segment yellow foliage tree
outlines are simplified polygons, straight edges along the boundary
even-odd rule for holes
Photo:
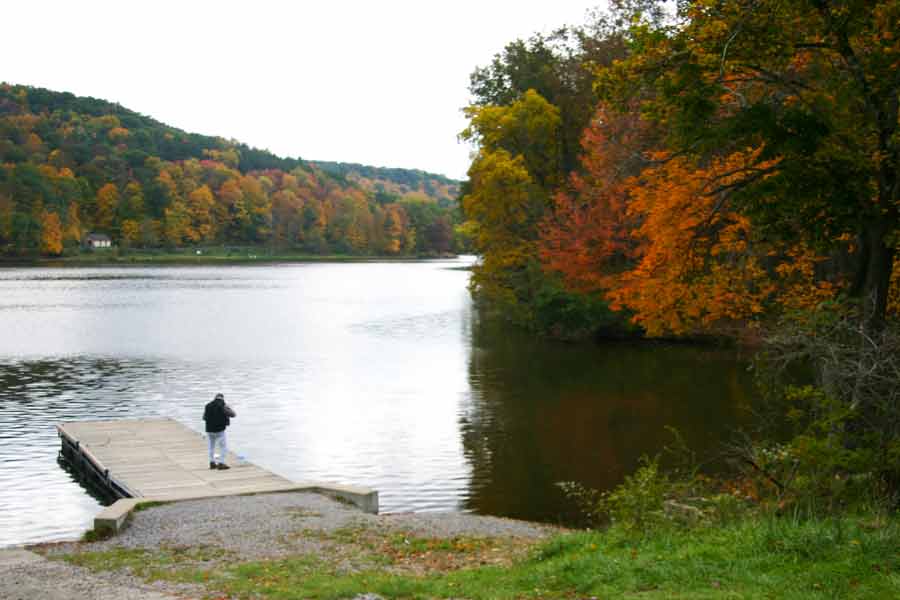
[[[208,186],[204,185],[191,192],[188,196],[188,210],[190,214],[190,225],[187,230],[187,235],[190,240],[195,243],[208,241],[212,239],[214,230],[213,225],[212,211],[215,201],[212,193]]]
[[[536,252],[536,221],[542,213],[546,195],[533,181],[521,156],[513,157],[503,149],[492,152],[482,152],[468,170],[473,190],[463,198],[463,206],[467,216],[478,224],[474,245],[483,258],[480,267],[473,271],[471,286],[506,305],[511,311],[520,305],[517,290],[526,290],[530,287],[519,284]]]
[[[559,134],[561,126],[560,110],[533,90],[529,90],[512,104],[503,106],[481,105],[470,106],[465,111],[471,123],[461,134],[462,139],[478,143],[479,150],[469,169],[470,191],[462,200],[466,218],[477,223],[476,248],[483,261],[473,269],[471,284],[475,291],[499,304],[514,321],[530,322],[533,301],[542,282],[535,242],[538,236],[537,224],[550,204],[549,199],[560,177],[560,155]]]
[[[167,242],[174,246],[180,246],[188,236],[188,230],[190,229],[191,219],[190,213],[182,201],[174,201],[164,212],[164,236]]]
[[[131,247],[141,238],[141,227],[139,223],[132,219],[125,219],[121,225],[121,242],[124,247]]]
[[[508,106],[470,106],[464,110],[471,123],[460,135],[463,139],[475,142],[485,151],[504,150],[513,156],[521,156],[525,167],[533,181],[547,190],[558,184],[560,155],[559,134],[562,122],[559,109],[550,103],[534,90],[530,88],[520,99]]]
[[[131,135],[128,129],[121,127],[114,127],[107,132],[108,137],[112,142],[117,143],[123,142]]]
[[[62,253],[63,245],[62,225],[58,213],[44,210],[41,215],[41,226],[40,249],[42,254],[49,256],[57,256]]]
[[[95,226],[99,229],[108,232],[112,232],[120,199],[120,195],[117,186],[112,183],[107,183],[99,189],[96,195],[97,203],[97,211],[95,221]]]

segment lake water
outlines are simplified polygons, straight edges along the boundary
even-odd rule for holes
[[[750,379],[740,358],[727,351],[650,344],[572,345],[537,340],[477,314],[467,292],[469,260],[372,263],[327,263],[202,267],[0,268],[0,546],[78,537],[88,526],[101,505],[56,462],[59,444],[53,424],[65,420],[167,416],[201,432],[203,405],[220,391],[239,414],[228,433],[231,450],[290,479],[330,481],[378,488],[383,512],[455,510],[555,522],[573,511],[553,483],[576,479],[594,487],[609,488],[635,467],[641,454],[658,452],[666,440],[665,425],[676,425],[699,453],[712,456],[727,433],[743,421],[743,408],[752,401]]]

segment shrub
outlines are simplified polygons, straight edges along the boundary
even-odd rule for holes
[[[900,493],[900,328],[897,323],[889,323],[882,329],[874,331],[866,327],[858,311],[835,305],[825,305],[816,311],[782,322],[777,334],[769,337],[756,365],[764,389],[775,402],[772,408],[786,415],[789,429],[786,444],[746,443],[735,454],[745,466],[745,476],[764,484],[761,489],[775,489],[773,496],[781,503],[795,503],[812,511],[830,511],[853,504],[875,502],[896,506]],[[809,385],[791,384],[791,371],[798,365],[812,367],[814,383]]]

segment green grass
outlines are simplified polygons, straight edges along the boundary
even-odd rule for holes
[[[149,581],[162,580],[195,583],[204,583],[210,580],[210,574],[215,571],[214,564],[224,560],[235,560],[233,554],[221,549],[207,546],[162,548],[153,552],[143,549],[121,548],[98,552],[81,552],[67,555],[63,557],[67,562],[98,571],[117,571],[126,570],[137,576]]]
[[[82,542],[91,543],[101,541],[111,538],[115,535],[115,530],[110,527],[101,527],[85,531],[81,538]]]
[[[141,512],[148,509],[169,504],[169,502],[165,501],[147,501],[143,502],[140,502],[135,505],[133,511],[136,512]]]
[[[244,598],[344,598],[368,591],[390,598],[465,598],[478,599],[533,598],[787,598],[900,598],[900,522],[896,518],[879,522],[854,519],[801,520],[788,518],[761,517],[732,524],[682,529],[665,529],[637,539],[614,531],[558,535],[510,565],[467,566],[445,570],[424,570],[425,575],[396,567],[408,567],[411,561],[434,561],[436,556],[471,552],[481,564],[493,549],[492,543],[460,539],[441,541],[387,535],[381,544],[359,546],[360,553],[389,554],[394,548],[398,555],[369,563],[383,566],[355,573],[326,556],[299,555],[282,560],[235,562],[234,558],[211,569],[202,564],[204,550],[146,552],[125,550],[70,555],[67,560],[95,568],[128,568],[148,578],[162,578],[205,583],[209,590]]]

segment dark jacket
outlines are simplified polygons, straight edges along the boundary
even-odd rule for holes
[[[203,418],[206,423],[206,432],[220,432],[225,430],[229,426],[231,417],[236,417],[235,413],[230,407],[225,404],[224,400],[213,400],[205,405]]]

